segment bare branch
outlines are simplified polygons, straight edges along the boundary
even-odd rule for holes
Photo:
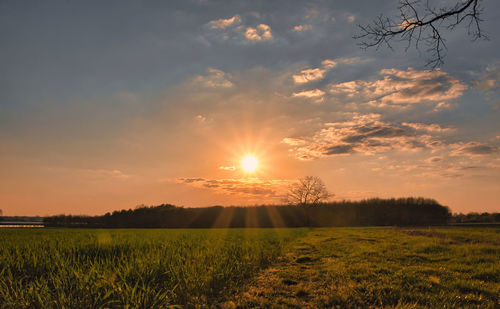
[[[391,42],[394,38],[398,41],[406,41],[406,52],[413,44],[418,51],[421,42],[427,46],[427,52],[431,55],[427,65],[435,68],[440,66],[444,62],[446,47],[445,40],[442,34],[443,29],[453,30],[462,23],[466,24],[468,34],[474,41],[481,38],[487,39],[480,26],[482,20],[480,17],[482,10],[480,6],[480,0],[457,0],[455,5],[447,7],[435,8],[430,5],[429,1],[415,0],[400,0],[398,8],[400,13],[396,21],[380,14],[370,25],[358,25],[359,33],[354,36],[354,38],[360,40],[359,46],[364,49],[374,47],[377,49],[384,45],[393,50]]]

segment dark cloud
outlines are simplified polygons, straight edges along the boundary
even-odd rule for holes
[[[178,178],[177,182],[200,188],[208,189],[220,194],[230,195],[234,194],[244,196],[258,196],[274,198],[279,198],[283,196],[283,193],[289,183],[289,180],[263,180],[254,178],[234,179],[215,179],[193,178]]]
[[[351,120],[327,123],[327,127],[318,131],[311,137],[307,139],[302,139],[300,143],[297,143],[297,139],[289,138],[285,138],[282,142],[290,145],[291,149],[296,152],[298,158],[303,159],[311,159],[324,156],[356,153],[354,152],[370,153],[387,151],[393,149],[403,149],[432,148],[441,146],[441,142],[434,137],[423,134],[418,134],[417,130],[411,127],[396,123],[380,121],[381,115],[377,114],[359,115],[354,116]]]
[[[378,72],[384,78],[370,81],[362,80],[354,80],[341,83],[332,83],[328,86],[330,96],[334,99],[340,100],[346,102],[370,103],[371,105],[380,107],[387,106],[402,107],[420,103],[430,103],[441,104],[461,97],[467,86],[454,77],[442,71],[413,70],[383,69]]]
[[[334,146],[328,147],[325,149],[325,154],[328,155],[343,154],[347,154],[353,152],[353,146],[351,145],[338,145]]]
[[[383,121],[380,114],[355,114],[351,119],[343,121],[326,123],[324,127],[309,137],[295,138],[286,138],[281,141],[289,146],[291,151],[295,153],[297,158],[301,160],[309,160],[326,156],[345,155],[356,153],[372,154],[394,150],[427,150],[434,152],[439,150],[451,152],[452,155],[484,155],[496,153],[499,148],[495,146],[477,142],[461,143],[447,143],[443,134],[454,131],[452,128],[444,128],[436,124],[410,123],[402,123]],[[443,158],[435,157],[426,162],[433,163],[439,162]]]
[[[474,155],[485,155],[492,154],[498,152],[498,147],[496,147],[489,145],[477,143],[469,143],[460,148],[460,152],[462,153]]]
[[[203,178],[180,178],[179,181],[186,183],[201,182],[206,180]]]

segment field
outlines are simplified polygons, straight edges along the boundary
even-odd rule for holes
[[[37,307],[121,308],[212,307],[308,307],[312,308],[325,307],[468,307],[495,308],[500,306],[500,228],[446,228],[424,229],[368,228],[284,229],[199,229],[187,230],[157,229],[128,230],[40,229],[6,229],[0,229],[0,308]]]

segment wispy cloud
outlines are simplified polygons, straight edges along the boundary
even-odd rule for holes
[[[325,69],[316,68],[314,69],[307,69],[301,70],[299,74],[293,75],[293,79],[296,84],[301,84],[306,83],[317,80],[323,79],[327,70]]]
[[[495,89],[500,87],[500,62],[495,64],[487,67],[481,78],[478,80],[473,81],[473,85],[479,89],[483,91],[489,92]]]
[[[313,90],[309,90],[298,92],[293,93],[293,97],[301,97],[310,99],[314,99],[315,104],[316,103],[320,103],[323,102],[323,97],[325,94],[325,92],[319,89],[311,89]]]
[[[193,78],[193,82],[207,88],[228,88],[233,86],[233,83],[230,81],[231,75],[220,70],[213,68],[208,68],[206,75],[198,75]]]
[[[219,166],[220,171],[221,170],[232,171],[236,170],[236,167],[234,166]]]
[[[231,26],[239,24],[242,22],[241,17],[238,15],[234,15],[233,17],[226,19],[221,19],[210,21],[209,24],[213,29],[225,29]]]
[[[371,59],[362,59],[358,57],[354,57],[350,58],[346,58],[326,59],[321,62],[321,67],[317,68],[311,68],[303,69],[297,74],[292,75],[295,84],[303,84],[324,79],[327,72],[334,68],[339,64],[346,64],[350,65],[354,64],[365,63],[371,61]]]
[[[468,143],[459,142],[450,146],[454,149],[451,155],[464,155],[462,154],[473,156],[481,156],[486,155],[495,154],[499,152],[499,147],[478,142],[466,142]]]
[[[415,123],[411,123],[403,122],[402,125],[405,126],[410,127],[414,129],[419,131],[436,132],[441,132],[439,133],[448,132],[452,132],[456,130],[455,128],[444,128],[439,125],[440,124],[433,124]]]

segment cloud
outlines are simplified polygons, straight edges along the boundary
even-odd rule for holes
[[[207,75],[198,75],[193,78],[193,82],[207,88],[229,88],[233,86],[233,83],[230,81],[231,75],[220,70],[213,68],[207,68]]]
[[[204,181],[204,178],[179,178],[178,180],[179,182],[188,183],[199,182]]]
[[[221,170],[232,171],[236,170],[236,167],[234,166],[220,166],[219,169]]]
[[[209,22],[210,27],[214,29],[225,29],[233,25],[236,25],[241,23],[241,17],[238,15],[234,15],[233,17],[226,19],[222,19],[214,20]]]
[[[454,103],[444,102],[440,102],[434,107],[433,111],[435,112],[439,112],[445,110],[449,110],[454,108],[459,104]]]
[[[298,138],[283,138],[281,142],[282,143],[286,144],[290,146],[301,146],[307,143],[306,141]]]
[[[216,179],[194,178],[181,178],[177,179],[178,183],[186,184],[197,188],[208,189],[217,193],[227,195],[234,195],[255,197],[256,196],[278,198],[282,197],[287,187],[291,182],[288,180],[263,180],[255,178],[231,179]]]
[[[246,31],[245,32],[245,37],[247,40],[255,42],[256,41],[262,41],[273,40],[273,35],[272,37],[271,29],[268,25],[264,24],[260,24],[255,28],[251,27],[247,27]]]
[[[454,150],[451,155],[458,155],[462,154],[474,156],[478,156],[494,154],[499,152],[499,147],[493,146],[478,142],[470,142],[466,143],[457,143],[450,146],[455,149]]]
[[[294,81],[294,83],[299,84],[307,83],[311,81],[319,80],[324,78],[326,70],[324,69],[314,68],[316,69],[307,69],[300,71],[300,74],[297,74],[292,76]]]
[[[312,30],[312,26],[309,24],[306,24],[302,25],[298,25],[293,27],[292,31],[297,32],[301,32],[305,31]]]
[[[265,41],[272,41],[274,38],[270,26],[262,23],[254,27],[245,25],[245,24],[239,14],[227,19],[220,19],[211,21],[207,24],[209,31],[208,35],[212,37],[223,41],[231,39],[241,43]]]
[[[443,147],[443,142],[437,137],[421,133],[419,131],[438,133],[446,132],[446,129],[442,128],[436,124],[432,124],[428,125],[419,123],[397,123],[382,121],[380,114],[355,114],[350,120],[335,122],[325,123],[325,127],[314,133],[312,137],[298,138],[286,138],[282,140],[282,143],[288,144],[298,159],[306,160],[335,155],[348,155],[354,153],[372,154],[396,149],[400,150],[431,149]]]
[[[335,59],[336,63],[347,64],[351,65],[354,64],[360,64],[369,62],[373,60],[374,59],[368,58],[362,59],[359,57],[340,57],[342,58],[337,58]]]
[[[500,87],[500,64],[496,62],[496,64],[487,67],[486,70],[480,80],[476,80],[472,82],[474,86],[483,91],[487,92],[497,88]]]
[[[329,59],[327,59],[321,62],[322,66],[325,70],[328,70],[334,68],[337,64],[337,62],[333,60]]]
[[[294,74],[292,77],[295,84],[302,84],[320,80],[325,78],[325,74],[329,71],[334,68],[339,64],[347,64],[351,65],[354,64],[365,63],[372,60],[370,59],[362,59],[358,57],[354,57],[350,58],[346,58],[326,59],[321,62],[321,68],[310,68],[301,70],[298,74]]]
[[[411,123],[403,122],[402,125],[407,126],[419,131],[436,132],[444,133],[447,132],[452,132],[456,130],[453,128],[444,128],[437,124],[431,124],[415,123]]]
[[[45,167],[45,169],[52,172],[69,174],[76,175],[79,179],[96,180],[106,180],[104,181],[113,180],[126,180],[134,176],[117,169],[91,169],[87,168],[69,167],[51,166],[49,167]]]
[[[321,62],[323,68],[310,68],[301,70],[299,74],[292,75],[295,84],[302,84],[307,83],[313,81],[320,80],[324,78],[326,73],[337,65],[337,62],[333,60],[328,59]]]
[[[410,68],[406,71],[394,69],[383,69],[378,73],[384,78],[371,81],[357,80],[340,83],[331,83],[328,88],[329,93],[339,100],[360,102],[361,101],[367,102],[374,106],[382,107],[385,106],[405,106],[422,103],[434,103],[444,107],[451,100],[459,98],[468,87],[459,81],[446,73],[439,70],[429,71],[430,70],[418,71]]]
[[[293,97],[302,97],[311,99],[315,99],[314,102],[319,103],[320,103],[323,101],[323,97],[325,93],[325,92],[319,89],[311,89],[313,90],[309,90],[298,92],[293,93]]]

